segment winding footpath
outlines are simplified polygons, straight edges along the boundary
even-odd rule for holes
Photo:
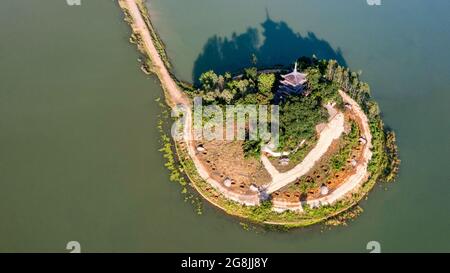
[[[272,177],[272,181],[265,189],[267,194],[270,194],[286,186],[307,173],[326,152],[334,140],[338,139],[344,131],[344,117],[343,113],[337,113],[328,123],[325,129],[321,133],[318,141],[314,148],[309,152],[302,162],[297,165],[292,169],[286,172],[281,173],[276,171],[266,156],[262,156],[262,160],[264,165],[271,175]]]
[[[248,195],[243,195],[232,191],[227,188],[221,183],[211,178],[207,170],[197,156],[193,135],[193,131],[192,126],[193,122],[191,101],[172,78],[154,44],[148,28],[143,18],[140,10],[135,0],[119,0],[119,4],[128,11],[132,21],[131,23],[133,32],[140,34],[142,41],[142,45],[152,62],[153,70],[157,75],[166,94],[166,99],[173,110],[181,110],[177,107],[182,107],[184,121],[183,128],[183,140],[186,144],[187,151],[193,162],[200,177],[206,181],[214,188],[224,195],[229,199],[245,205],[258,205],[260,201],[258,194]],[[206,199],[208,198],[203,195]]]
[[[148,27],[135,0],[119,0],[120,6],[127,10],[132,19],[131,26],[134,33],[138,33],[143,41],[141,45],[151,60],[153,70],[158,77],[164,90],[169,105],[174,109],[178,106],[182,106],[184,115],[183,140],[186,144],[187,151],[193,162],[197,170],[198,174],[214,188],[231,200],[247,205],[258,205],[260,201],[260,196],[256,193],[252,195],[244,195],[234,192],[227,188],[221,183],[211,178],[208,172],[198,157],[193,139],[192,120],[192,108],[190,99],[176,83],[167,69],[154,43]],[[303,161],[293,169],[284,173],[279,173],[270,163],[267,158],[262,157],[263,163],[272,175],[273,181],[269,184],[265,190],[269,193],[273,192],[287,185],[306,173],[325,152],[333,140],[337,138],[342,134],[344,119],[343,114],[339,113],[331,120],[321,136],[318,143]],[[364,149],[364,160],[357,167],[356,173],[352,176],[341,186],[327,196],[317,199],[307,201],[307,203],[313,206],[335,202],[360,186],[367,179],[367,164],[371,157],[371,136],[367,118],[356,102],[343,92],[339,91],[345,102],[351,104],[356,114],[361,118],[363,125],[363,135],[367,140],[367,144]],[[209,200],[201,191],[199,191],[205,198]],[[218,205],[210,200],[216,206]]]
[[[190,106],[190,101],[186,94],[180,90],[177,84],[172,78],[160,56],[154,44],[148,28],[141,14],[141,12],[138,6],[134,0],[122,0],[119,2],[125,6],[133,20],[132,25],[133,30],[135,33],[139,33],[142,39],[144,49],[150,57],[154,71],[157,74],[164,89],[168,94],[167,98],[172,105],[172,106],[179,104]]]
[[[331,193],[323,197],[307,201],[306,204],[315,207],[326,204],[331,204],[341,199],[350,193],[354,192],[361,187],[363,183],[367,181],[369,175],[368,170],[368,164],[372,157],[372,135],[370,131],[369,121],[367,117],[356,101],[355,101],[347,94],[339,89],[339,92],[344,102],[350,105],[356,116],[360,118],[362,126],[361,131],[361,136],[366,139],[366,143],[363,148],[363,157],[356,167],[356,172],[345,180],[346,181]]]

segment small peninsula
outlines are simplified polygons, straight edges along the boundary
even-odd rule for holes
[[[164,92],[167,104],[174,109],[183,108],[181,128],[172,142],[178,165],[172,171],[186,177],[202,197],[228,214],[244,218],[254,222],[289,227],[301,227],[325,221],[330,224],[338,224],[360,213],[358,203],[373,187],[378,181],[394,181],[400,164],[394,133],[386,129],[382,120],[378,104],[371,98],[369,85],[360,80],[359,74],[339,65],[335,60],[319,60],[313,56],[301,57],[289,64],[275,67],[258,67],[256,58],[253,65],[236,74],[226,73],[219,75],[212,71],[205,71],[194,85],[179,82],[170,71],[171,67],[162,42],[151,23],[145,4],[140,0],[118,0],[132,29],[131,42],[136,43],[140,51],[146,58],[141,67],[144,72],[157,74]],[[278,135],[267,138],[260,136],[251,138],[252,130],[251,122],[241,128],[245,138],[219,139],[198,138],[197,134],[195,102],[200,98],[203,106],[225,112],[232,105],[241,107],[271,105],[277,110],[268,114],[271,119],[263,129],[277,127]],[[200,116],[200,124],[214,124],[216,131],[224,125],[211,123],[213,116]],[[257,115],[261,115],[266,108],[258,107]],[[233,125],[231,133],[240,130]]]

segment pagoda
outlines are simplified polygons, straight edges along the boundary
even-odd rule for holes
[[[285,94],[289,95],[296,94],[300,94],[304,91],[303,87],[307,80],[306,78],[307,74],[298,72],[297,69],[297,63],[295,63],[295,65],[294,69],[291,73],[280,76],[284,79],[280,80],[281,85],[279,86],[279,90],[278,90],[280,94]]]

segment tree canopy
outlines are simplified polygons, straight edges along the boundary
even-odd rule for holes
[[[299,68],[307,74],[307,81],[303,95],[294,94],[290,95],[283,94],[282,99],[275,100],[280,74],[287,71],[279,71],[275,73],[259,72],[255,66],[244,69],[242,74],[234,77],[228,72],[223,75],[218,75],[212,70],[203,73],[199,79],[200,84],[193,95],[202,97],[205,104],[215,104],[224,106],[228,104],[241,105],[263,105],[278,104],[280,111],[280,149],[287,150],[294,149],[303,139],[307,140],[315,137],[315,127],[318,123],[327,121],[327,113],[322,105],[334,101],[338,107],[342,107],[342,99],[337,90],[342,89],[347,92],[359,103],[370,118],[379,118],[380,111],[376,102],[370,99],[370,90],[367,84],[359,80],[360,73],[351,72],[349,69],[339,66],[335,60],[320,60],[302,57],[298,60]],[[256,153],[258,141],[253,141],[245,144],[244,150],[252,154]]]

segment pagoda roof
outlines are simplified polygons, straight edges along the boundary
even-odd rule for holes
[[[295,63],[295,65],[294,69],[291,73],[283,75],[281,75],[284,80],[281,81],[282,84],[294,86],[303,85],[307,80],[306,78],[307,74],[305,73],[301,73],[297,71],[297,63]]]

